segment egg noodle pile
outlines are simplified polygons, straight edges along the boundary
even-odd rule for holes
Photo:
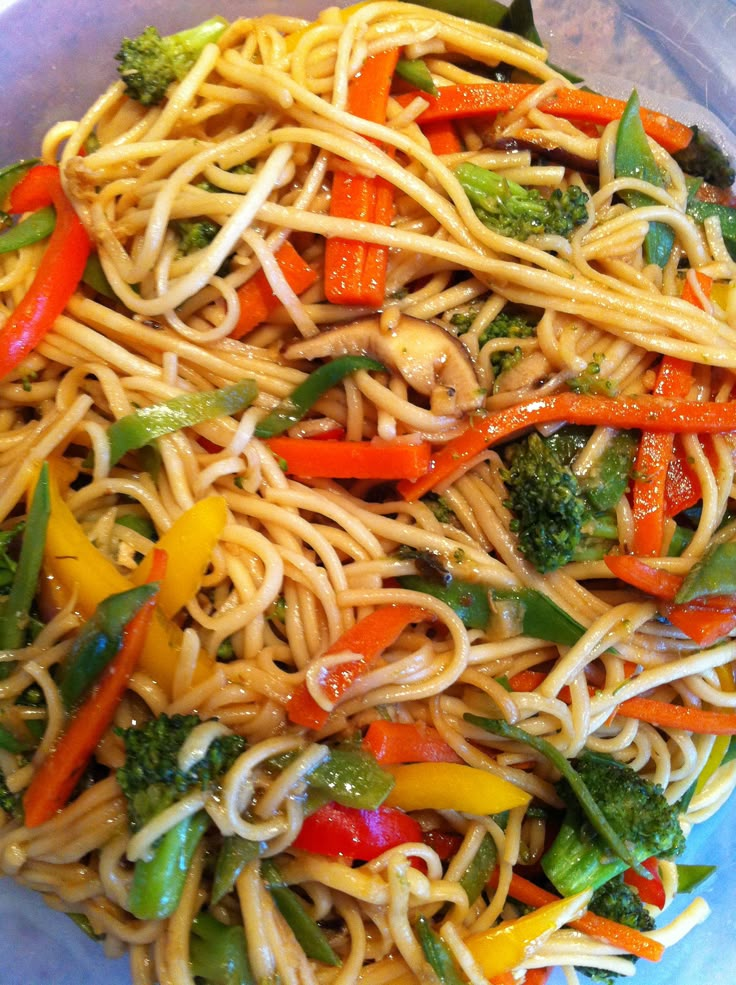
[[[116,772],[125,755],[112,729],[96,749],[97,779],[47,823],[31,829],[8,817],[0,829],[0,872],[42,893],[52,907],[85,916],[111,956],[129,949],[135,985],[191,985],[188,936],[196,913],[209,905],[212,860],[224,835],[256,840],[325,931],[342,964],[335,968],[306,957],[260,877],[258,859],[244,866],[231,892],[209,909],[221,922],[244,926],[254,978],[260,982],[386,985],[431,979],[414,924],[427,916],[472,985],[487,980],[462,941],[520,913],[508,891],[515,865],[534,865],[545,846],[545,811],[514,807],[502,818],[443,808],[416,812],[422,828],[460,835],[449,863],[428,842],[399,845],[363,865],[290,847],[303,825],[307,777],[336,743],[357,738],[377,719],[430,725],[464,764],[509,780],[542,808],[560,808],[554,768],[528,746],[494,736],[463,719],[466,712],[507,719],[575,758],[584,748],[612,755],[662,787],[670,804],[684,796],[710,761],[717,738],[614,714],[621,700],[639,695],[726,712],[736,709],[731,638],[704,649],[658,616],[654,600],[617,582],[602,560],[580,560],[541,575],[519,550],[495,449],[487,450],[434,492],[442,497],[407,501],[392,483],[295,476],[254,430],[259,420],[335,351],[327,331],[363,319],[370,352],[408,316],[423,322],[399,350],[382,354],[385,372],[357,371],[324,394],[290,436],[440,446],[461,434],[480,405],[488,412],[561,391],[592,364],[619,395],[648,393],[663,353],[694,364],[690,400],[728,401],[736,379],[736,271],[716,222],[699,225],[685,213],[688,191],[681,168],[658,144],[651,142],[665,186],[613,175],[617,123],[582,129],[539,108],[547,97],[571,84],[546,62],[545,50],[514,35],[409,4],[380,0],[343,11],[328,10],[314,23],[275,14],[234,22],[156,108],[133,103],[119,80],[100,96],[80,122],[57,124],[45,136],[40,159],[60,165],[64,189],[91,238],[115,299],[80,285],[44,340],[0,386],[0,517],[9,529],[24,513],[41,462],[49,460],[56,490],[97,551],[127,577],[154,543],[124,518],[149,518],[158,536],[208,496],[224,499],[227,518],[194,595],[179,602],[180,652],[176,666],[157,674],[154,660],[136,669],[114,721],[121,728],[164,713],[198,714],[202,749],[225,727],[248,741],[217,792],[196,794],[132,837]],[[507,64],[542,82],[517,107],[493,119],[458,121],[462,150],[437,157],[416,120],[430,100],[389,98],[386,123],[372,123],[347,112],[348,83],[370,55],[399,47],[406,58],[424,60],[437,87],[482,80],[476,66]],[[55,676],[82,621],[75,593],[60,586],[40,602],[46,623],[30,647],[0,655],[11,669],[0,682],[0,701],[10,705],[32,683],[41,687],[46,708],[16,706],[27,720],[44,715],[42,744],[30,761],[0,751],[9,790],[22,793],[65,727]],[[452,169],[466,160],[545,193],[574,184],[589,190],[588,220],[570,235],[509,239],[480,222]],[[444,599],[399,586],[421,555],[435,557],[450,575],[497,592],[522,586],[542,592],[586,630],[571,648],[531,637],[499,610],[491,627],[468,629]],[[111,465],[108,426],[136,409],[245,380],[255,380],[258,396],[248,408],[158,438],[159,468],[147,472],[136,452]],[[178,909],[166,920],[138,920],[126,909],[133,863],[180,817],[204,808],[214,822],[194,857]],[[708,447],[690,433],[681,440],[702,491],[702,509],[685,552],[653,563],[681,576],[713,545],[733,538],[734,524],[723,524],[734,483],[733,438],[715,434]],[[353,655],[324,651],[359,620],[385,606],[420,605],[425,618],[405,630],[336,703],[320,687],[321,673]],[[337,235],[390,248],[383,310],[330,303],[324,293],[325,241]],[[567,926],[536,942],[513,974],[521,984],[526,969],[559,966],[573,983],[576,965],[630,974],[633,966],[617,948]],[[330,185],[336,164],[394,186],[395,216],[390,226],[330,215]],[[509,339],[482,340],[484,330],[508,304],[538,313],[537,334],[512,341],[523,357],[495,380],[492,355],[509,348]],[[0,319],[9,316],[27,290],[46,245],[41,242],[0,258]],[[713,816],[736,785],[736,762],[730,760],[701,781],[683,819],[684,828]],[[261,270],[280,303],[246,338],[231,337],[240,317],[238,289]],[[497,848],[498,880],[470,904],[459,880],[488,833]],[[319,277],[298,297],[273,256],[288,239]],[[290,697],[304,681],[329,720],[318,732],[293,724],[287,714]],[[669,946],[705,917],[708,906],[697,898],[672,923],[661,917],[651,937]],[[211,243],[182,256],[174,223],[205,216],[220,227]],[[655,220],[675,231],[673,254],[663,269],[645,263],[642,241]],[[508,145],[521,131],[565,151],[568,164],[534,164],[529,150]],[[615,508],[619,552],[630,552],[634,522],[626,495]],[[600,426],[572,467],[580,475],[614,433]],[[509,691],[503,683],[535,667],[547,674],[534,691]],[[701,293],[694,271],[708,275],[721,290],[717,303]],[[651,203],[632,210],[619,196],[628,190],[646,192]],[[684,266],[701,301],[700,307],[681,299]],[[675,866],[661,864],[668,905],[676,890]],[[269,760],[296,751],[289,767],[275,779]],[[459,341],[452,316],[470,312],[473,323]]]

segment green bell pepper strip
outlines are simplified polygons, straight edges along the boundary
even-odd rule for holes
[[[37,157],[33,159],[25,159],[0,169],[0,210],[4,207],[12,189],[30,169],[40,162]]]
[[[628,101],[619,122],[615,152],[615,177],[635,177],[658,187],[664,187],[664,181],[648,142],[641,119],[638,95],[634,90]],[[664,267],[668,260],[674,243],[674,231],[666,224],[655,222],[650,224],[644,243],[644,253],[648,262]],[[623,191],[621,196],[630,208],[638,208],[656,203],[648,196],[638,191]]]
[[[395,69],[395,74],[418,90],[428,93],[433,96],[437,95],[438,91],[432,78],[431,73],[425,62],[421,59],[408,59],[400,58]]]
[[[109,596],[101,602],[90,620],[84,624],[62,666],[60,676],[57,682],[64,707],[69,711],[76,707],[85,696],[104,668],[122,648],[124,629],[146,601],[158,592],[158,584],[144,584],[129,590]]]
[[[324,760],[305,778],[311,791],[321,795],[317,807],[328,801],[336,801],[344,806],[370,810],[378,807],[384,802],[394,785],[394,778],[379,766],[376,760],[370,753],[360,750],[335,748],[330,750],[330,756]],[[292,751],[270,759],[269,764],[281,770],[297,758],[298,752]]]
[[[263,854],[267,848],[266,843],[251,841],[236,835],[232,835],[224,838],[215,863],[211,895],[212,902],[217,903],[232,890],[237,879],[246,865]]]
[[[276,865],[270,859],[261,863],[262,877],[277,907],[293,932],[296,939],[307,957],[316,960],[333,967],[341,967],[342,961],[332,948],[324,932],[306,910],[299,898],[285,883]]]
[[[200,912],[193,921],[189,944],[190,969],[193,977],[205,981],[210,985],[257,985],[249,960],[245,935],[243,927],[239,925],[227,926],[207,912]]]
[[[163,403],[140,409],[119,419],[108,427],[111,466],[116,464],[127,452],[141,448],[160,436],[213,419],[237,413],[250,405],[257,395],[257,385],[253,380],[247,379],[221,389],[182,395]]]
[[[711,548],[689,571],[675,597],[675,603],[680,604],[702,597],[736,595],[736,541],[730,541]]]
[[[50,501],[48,464],[43,463],[31,502],[17,566],[9,594],[5,599],[0,615],[0,650],[18,649],[23,646],[32,603],[37,590],[46,540],[46,531],[51,510]],[[9,664],[0,664],[0,677],[7,675]]]
[[[290,427],[302,420],[319,398],[347,376],[359,370],[365,370],[378,372],[385,371],[385,366],[370,357],[346,355],[326,363],[313,372],[286,398],[255,427],[255,436],[262,439],[272,438],[282,434]]]
[[[712,865],[699,865],[677,864],[677,893],[690,893],[699,888],[715,873],[717,867]]]
[[[488,587],[483,585],[452,578],[445,582],[416,575],[400,576],[398,580],[403,588],[428,594],[443,601],[459,616],[466,628],[485,630],[490,620],[491,612]]]
[[[459,972],[451,955],[443,940],[432,928],[426,917],[420,915],[415,924],[417,934],[425,959],[433,970],[440,985],[466,985],[466,980]]]
[[[146,920],[161,919],[172,915],[178,906],[191,862],[199,842],[210,824],[210,819],[205,811],[200,811],[179,822],[166,832],[154,847],[152,857],[138,860],[135,864],[128,902],[129,911],[139,919]]]
[[[611,851],[629,867],[646,877],[646,872],[633,853],[611,825],[595,801],[583,780],[565,756],[550,743],[541,737],[529,733],[500,719],[490,719],[466,713],[464,719],[475,726],[502,737],[524,743],[547,758],[569,784],[583,812],[592,826]]]
[[[5,231],[0,236],[0,255],[26,247],[47,238],[54,229],[56,219],[55,210],[50,205],[39,209]]]
[[[465,891],[468,897],[468,901],[471,905],[476,901],[487,884],[495,867],[497,859],[497,852],[495,843],[489,833],[485,833],[476,854],[465,870],[459,881],[461,886]]]
[[[526,635],[571,647],[585,633],[585,628],[570,616],[552,600],[536,589],[520,588],[521,589],[497,590],[493,592],[494,599],[516,601],[522,606],[522,632]]]

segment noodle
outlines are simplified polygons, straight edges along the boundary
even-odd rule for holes
[[[95,609],[84,609],[93,584],[112,570],[123,586],[144,581],[139,564],[158,542],[184,544],[160,591],[181,580],[193,589],[155,613],[174,661],[143,655],[72,799],[38,827],[0,809],[0,872],[44,894],[50,905],[84,918],[110,955],[129,950],[134,985],[193,985],[198,941],[209,918],[238,932],[254,981],[346,985],[436,980],[417,920],[429,921],[457,974],[476,985],[488,980],[473,941],[520,916],[513,889],[518,867],[539,864],[562,805],[555,766],[522,740],[501,738],[467,721],[467,715],[506,720],[575,761],[586,752],[612,758],[661,788],[670,805],[695,790],[680,819],[686,831],[717,813],[736,786],[727,738],[629,715],[621,704],[643,698],[705,715],[736,710],[736,621],[703,645],[682,630],[663,600],[615,578],[604,557],[630,555],[639,536],[632,459],[615,502],[586,517],[581,550],[540,571],[524,545],[509,491],[509,449],[481,449],[414,503],[393,474],[297,469],[262,430],[269,415],[291,412],[285,434],[315,448],[417,451],[453,446],[477,420],[572,390],[627,399],[654,392],[663,356],[689,364],[691,405],[730,402],[736,378],[736,263],[719,220],[692,218],[688,178],[673,156],[649,139],[661,184],[617,172],[618,121],[593,126],[546,112],[567,84],[537,45],[514,34],[394,0],[324,12],[315,24],[275,14],[231,23],[157,106],[141,106],[116,82],[75,123],[58,124],[43,139],[42,161],[59,167],[63,189],[99,257],[104,290],[82,281],[48,331],[0,383],[0,536],[0,575],[11,571],[42,463],[49,462],[53,490],[48,544],[61,502],[67,534],[78,530],[97,561],[67,584],[63,556],[48,549],[31,616],[46,624],[0,653],[0,794],[26,799],[43,761],[62,745],[71,717],[63,682]],[[370,854],[331,848],[328,825],[317,848],[300,840],[328,801],[354,811],[355,783],[318,785],[340,753],[356,754],[369,728],[389,721],[435,737],[445,759],[526,794],[534,806],[482,811],[443,803],[404,811],[414,833]],[[734,451],[732,432],[684,435],[670,447],[696,497],[664,519],[662,544],[645,562],[659,576],[683,579],[718,547],[733,545]],[[355,112],[350,95],[367,62],[398,49],[429,72],[438,90],[487,82],[486,68],[526,73],[540,83],[506,112],[451,121],[458,147],[436,155],[422,115],[435,97],[394,84],[380,121]],[[244,745],[213,785],[184,790],[150,819],[135,823],[122,781],[126,732],[180,714],[200,719],[177,754],[180,773],[196,770],[234,733]],[[544,199],[580,192],[587,210],[575,228],[511,238],[474,207],[459,176],[465,166],[489,169],[508,187],[536,188]],[[569,927],[553,924],[506,968],[522,983],[525,970],[556,966],[574,983],[578,967],[631,975],[626,948]],[[255,383],[251,406],[199,416],[116,456],[111,426],[248,381]],[[163,916],[134,916],[137,873],[185,826],[202,827],[172,910]],[[381,305],[328,295],[331,240],[387,257]],[[10,325],[45,255],[40,244],[0,254],[0,323]],[[587,430],[564,469],[577,490],[601,484],[600,463],[621,434],[606,420]],[[336,173],[363,187],[391,189],[393,218],[334,209]],[[411,617],[369,657],[361,647],[363,620],[406,611]],[[335,961],[309,950],[278,898],[287,885]],[[296,414],[296,394],[339,357],[360,361]],[[645,936],[670,947],[708,915],[699,899],[673,921]],[[208,505],[223,512],[203,561],[190,561],[209,532],[187,519]],[[498,879],[468,895],[468,872],[492,850]],[[664,265],[647,262],[651,228],[668,231],[674,244]],[[225,850],[245,843],[251,852],[216,895]],[[296,287],[282,258],[289,248],[311,273],[308,285]],[[184,231],[189,223],[210,225],[209,240],[184,250]],[[677,891],[677,869],[661,861],[667,906]],[[303,698],[317,717],[309,729],[293,711]],[[538,427],[548,444],[568,432],[557,423]],[[528,607],[541,597],[546,617],[527,623]],[[522,317],[528,330],[495,331],[504,320]],[[361,343],[345,342],[353,325],[365,325]],[[262,299],[267,309],[243,326]]]

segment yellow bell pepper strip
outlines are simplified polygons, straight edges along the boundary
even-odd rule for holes
[[[26,827],[32,828],[41,825],[65,806],[95,749],[112,722],[115,712],[139,660],[153,617],[155,602],[155,594],[143,604],[124,630],[122,647],[106,668],[103,675],[85,701],[80,705],[60,739],[35,773],[24,795],[23,802]],[[166,555],[158,550],[152,569],[153,577],[162,576],[166,567]]]
[[[530,795],[517,786],[489,772],[463,764],[453,763],[414,763],[398,766],[385,766],[386,771],[394,777],[395,783],[385,802],[387,806],[398,807],[406,811],[412,811],[428,809],[457,811],[477,815],[497,814],[510,809],[527,805],[531,799]]]
[[[202,422],[236,413],[248,407],[257,396],[258,390],[255,381],[246,379],[230,386],[214,390],[184,394],[163,403],[139,409],[121,418],[110,425],[107,433],[110,450],[110,464],[115,465],[127,452],[141,448],[159,437]]]
[[[11,372],[37,347],[63,310],[80,281],[91,247],[89,236],[62,189],[59,169],[52,165],[38,165],[27,172],[10,193],[10,211],[17,213],[36,210],[53,204],[56,210],[56,223],[31,285],[0,331],[0,379]]]
[[[60,607],[75,597],[76,612],[85,620],[90,618],[101,601],[109,596],[130,589],[131,583],[90,541],[60,494],[52,470],[49,488],[51,506],[43,561],[44,583],[50,584],[54,600]],[[157,608],[143,648],[140,667],[162,687],[170,693],[181,646],[181,631]],[[165,582],[168,598],[177,591],[168,584],[180,580],[184,586],[190,579],[189,571],[201,575],[209,559],[209,538],[199,539],[198,527],[192,526],[187,551],[171,549],[179,565],[170,564]],[[195,681],[201,681],[212,669],[211,657],[201,654],[195,672]],[[146,570],[140,580],[145,581]],[[193,592],[183,600],[188,601]]]
[[[664,945],[652,938],[635,929],[587,911],[571,923],[574,928],[594,938],[611,944],[621,950],[638,957],[651,961],[659,961],[664,953]],[[551,892],[514,873],[511,878],[508,895],[513,899],[525,905],[540,908],[559,899]],[[498,872],[496,868],[489,882],[490,887],[494,889],[498,886]]]
[[[227,509],[224,497],[211,496],[197,502],[178,518],[159,540],[156,547],[166,551],[169,561],[170,576],[164,579],[159,596],[159,607],[168,618],[172,617],[188,602],[194,597],[201,584],[202,576],[208,565],[214,548],[220,537],[227,521]],[[133,585],[142,585],[147,579],[153,555],[152,551],[129,577]]]
[[[399,482],[398,489],[406,501],[415,501],[463,468],[463,464],[490,447],[529,427],[544,423],[561,422],[583,425],[600,425],[623,429],[645,429],[651,431],[682,433],[723,433],[736,430],[736,401],[720,402],[699,402],[646,395],[635,397],[609,397],[570,392],[565,392],[545,397],[533,397],[522,403],[474,419],[468,429],[442,447],[434,456],[425,474],[419,480]]]
[[[533,912],[516,919],[505,921],[488,931],[470,936],[463,941],[486,977],[492,978],[519,966],[536,952],[552,933],[583,915],[593,892],[589,890],[584,892],[546,904]]]

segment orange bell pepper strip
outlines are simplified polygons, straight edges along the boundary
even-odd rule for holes
[[[357,679],[373,664],[384,650],[394,642],[409,624],[435,619],[432,614],[417,606],[398,604],[379,608],[358,622],[339,637],[325,652],[325,656],[342,653],[354,654],[356,659],[351,659],[323,671],[319,683],[324,693],[334,705]],[[293,722],[308,728],[320,729],[329,718],[329,712],[316,703],[305,683],[301,683],[294,691],[287,706],[288,717]]]
[[[274,293],[263,270],[259,270],[255,275],[238,289],[237,293],[240,305],[239,319],[230,334],[230,338],[241,339],[263,322],[279,307],[280,302]],[[318,275],[297,252],[288,240],[274,254],[274,258],[286,280],[296,295],[300,295],[317,280]]]
[[[379,308],[384,302],[388,248],[381,245],[338,237],[328,239],[325,248],[325,295],[334,304],[353,304]],[[393,187],[382,178],[360,175],[338,168],[334,173],[330,206],[330,216],[356,219],[389,226],[394,214]],[[349,83],[347,107],[349,113],[371,122],[379,123],[385,121],[388,96],[399,53],[398,48],[368,56],[358,74]]]
[[[510,111],[537,89],[538,85],[527,83],[488,82],[484,83],[441,87],[436,97],[423,93],[414,92],[395,97],[403,105],[407,105],[419,94],[431,104],[418,118],[420,126],[431,122],[488,116]],[[562,87],[539,103],[539,109],[548,114],[575,122],[604,125],[621,118],[626,104],[621,100],[571,87]],[[684,149],[692,140],[692,129],[661,113],[642,108],[640,113],[645,132],[670,153]]]
[[[437,730],[422,723],[396,722],[379,719],[370,723],[363,741],[363,747],[373,754],[378,762],[384,764],[392,764],[422,762],[442,762],[459,763],[464,762],[441,737]]]
[[[305,477],[389,479],[417,479],[426,472],[430,462],[430,448],[428,443],[409,444],[403,443],[322,440],[318,439],[279,437],[267,441],[272,452],[284,461],[287,474]]]
[[[124,631],[122,648],[105,669],[89,695],[77,710],[55,746],[35,773],[23,797],[25,826],[32,828],[41,825],[66,805],[97,745],[109,727],[132,674],[138,664],[153,617],[156,600],[155,596],[146,602],[131,620]],[[166,554],[157,549],[151,565],[151,581],[158,580],[163,577],[166,567]]]
[[[39,344],[62,312],[81,279],[91,246],[86,230],[63,191],[58,167],[51,165],[37,165],[29,170],[13,188],[10,197],[10,210],[14,213],[33,211],[52,204],[56,211],[56,221],[45,251],[29,289],[0,330],[0,379],[14,370]]]

